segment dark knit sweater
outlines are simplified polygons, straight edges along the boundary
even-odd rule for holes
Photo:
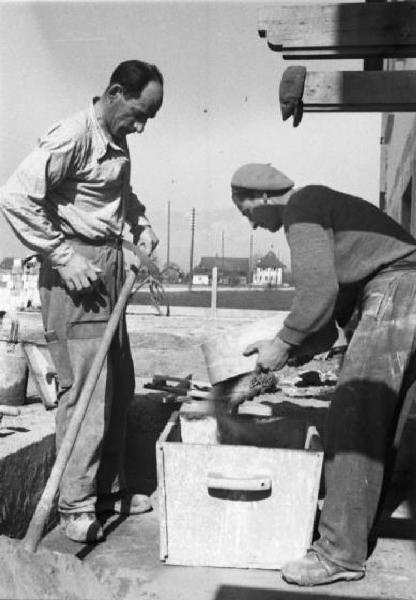
[[[342,325],[342,315],[338,318],[336,306],[344,304],[342,310],[345,315],[352,312],[356,295],[350,292],[382,269],[396,266],[406,258],[416,266],[416,240],[395,221],[379,209],[365,200],[318,185],[310,185],[293,192],[284,210],[283,223],[291,254],[291,260],[295,289],[295,296],[291,310],[279,334],[280,338],[293,345],[299,345],[310,334],[318,330],[334,318]]]

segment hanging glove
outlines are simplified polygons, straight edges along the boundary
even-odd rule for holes
[[[293,126],[296,128],[301,121],[303,114],[303,104],[302,100],[304,89],[306,74],[306,68],[302,66],[290,66],[284,71],[279,88],[279,98],[282,117],[284,121],[293,115]]]

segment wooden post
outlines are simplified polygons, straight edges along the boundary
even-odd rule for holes
[[[218,270],[216,266],[212,268],[212,274],[211,295],[211,316],[214,320],[216,318],[217,296],[217,280]]]
[[[254,234],[250,233],[249,246],[249,262],[248,282],[249,287],[253,282],[252,280],[253,278],[253,235]]]
[[[195,208],[192,208],[191,225],[191,237],[190,260],[189,284],[188,288],[190,292],[192,290],[193,278],[193,268],[194,250],[194,246],[195,224]]]
[[[167,210],[168,208],[167,215],[167,252],[166,263],[166,267],[168,270],[170,263],[170,229],[171,225],[170,221],[171,215],[171,211],[170,200],[168,200],[168,205]]]

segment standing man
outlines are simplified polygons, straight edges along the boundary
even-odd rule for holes
[[[326,464],[326,493],[319,524],[319,537],[305,557],[287,564],[281,571],[286,582],[309,586],[328,583],[339,580],[357,580],[364,577],[370,534],[376,518],[386,467],[391,456],[398,417],[405,392],[416,377],[411,361],[416,349],[416,240],[396,222],[376,207],[362,199],[319,185],[311,185],[294,191],[292,181],[270,165],[248,164],[237,170],[232,178],[232,198],[238,209],[252,224],[275,232],[283,225],[290,249],[295,291],[293,304],[281,330],[271,340],[262,340],[246,348],[245,355],[258,353],[257,366],[261,371],[278,370],[284,366],[294,349],[302,344],[308,336],[334,321],[345,327],[356,306],[360,316],[348,348],[329,412],[325,444]]]
[[[0,207],[21,242],[41,255],[40,289],[45,336],[58,374],[60,390],[56,419],[56,440],[59,448],[124,279],[122,237],[128,227],[135,242],[150,254],[158,242],[145,215],[145,209],[130,188],[130,157],[126,138],[129,134],[142,133],[148,120],[155,117],[163,102],[163,78],[156,66],[137,60],[130,60],[120,64],[112,74],[108,86],[101,97],[95,97],[90,107],[53,126],[12,175],[0,192]],[[134,370],[124,315],[96,387],[60,487],[59,508],[63,529],[68,537],[78,542],[96,542],[104,537],[97,515],[107,511],[136,514],[150,509],[148,496],[129,495],[125,487],[123,461],[127,409],[134,392]]]

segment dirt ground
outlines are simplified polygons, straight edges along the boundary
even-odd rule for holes
[[[142,387],[143,381],[157,373],[178,376],[192,375],[197,380],[208,380],[200,345],[206,336],[230,327],[268,316],[265,312],[226,310],[218,311],[217,319],[213,319],[209,309],[174,308],[171,317],[157,317],[150,308],[135,306],[129,313],[127,318],[136,370],[137,388],[130,423],[133,442],[130,448],[131,459],[127,469],[138,491],[154,494],[154,510],[144,515],[129,518],[113,517],[104,522],[106,537],[105,542],[96,546],[81,546],[66,539],[58,527],[52,531],[43,542],[47,548],[76,555],[88,564],[103,584],[120,600],[301,600],[310,598],[346,600],[356,598],[373,600],[385,598],[389,600],[414,600],[416,585],[416,530],[412,503],[399,487],[389,506],[377,546],[368,564],[368,575],[361,582],[339,583],[321,588],[303,590],[286,584],[282,581],[278,572],[273,571],[167,566],[159,560],[159,527],[157,495],[155,491],[155,467],[153,459],[143,461],[140,457],[153,457],[154,444],[171,410],[163,401],[163,395],[146,391]],[[279,398],[277,404],[280,411],[298,409],[319,415],[318,424],[324,419],[329,398],[319,394],[308,397]],[[38,335],[39,319],[35,315],[23,319],[23,330],[29,335]],[[332,362],[320,361],[304,366],[304,371],[316,367],[323,371],[333,371],[337,366]],[[407,453],[414,465],[414,455],[410,449]],[[409,434],[409,438],[415,440],[414,429]],[[293,376],[289,369],[283,376]]]

